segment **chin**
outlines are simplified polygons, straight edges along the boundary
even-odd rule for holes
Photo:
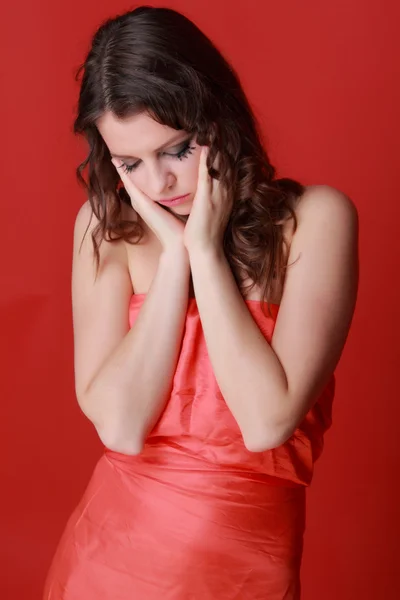
[[[189,216],[189,215],[191,211],[191,207],[175,207],[177,208],[172,208],[170,209],[172,213],[181,216]]]
[[[192,208],[192,202],[187,202],[183,204],[173,207],[168,208],[168,211],[177,216],[189,216],[190,213]]]
[[[180,206],[172,208],[163,207],[166,211],[170,213],[176,217],[180,220],[184,222],[186,222],[189,216],[191,208],[191,206]]]

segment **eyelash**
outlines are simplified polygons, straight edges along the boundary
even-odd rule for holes
[[[195,150],[195,146],[190,146],[190,141],[188,141],[185,145],[182,150],[175,154],[173,154],[165,152],[164,154],[168,154],[167,155],[180,160],[180,161],[189,156],[189,154],[192,154],[192,151]],[[127,165],[123,163],[124,171],[127,173],[129,173],[136,169],[139,163],[136,163],[132,165]]]

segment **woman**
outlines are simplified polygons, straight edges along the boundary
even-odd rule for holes
[[[142,7],[104,23],[97,32],[84,65],[75,131],[86,137],[91,151],[77,172],[89,195],[75,223],[72,288],[74,326],[76,395],[83,412],[92,421],[105,448],[83,497],[70,519],[50,569],[44,595],[45,600],[133,600],[245,599],[294,600],[300,598],[299,575],[304,527],[305,488],[311,481],[313,466],[322,449],[324,433],[330,424],[335,383],[334,372],[346,341],[356,302],[358,276],[356,207],[342,192],[325,185],[304,186],[291,179],[276,179],[237,75],[209,40],[186,17],[169,9]]]

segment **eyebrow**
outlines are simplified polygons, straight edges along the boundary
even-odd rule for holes
[[[172,144],[184,134],[181,130],[180,132],[165,143],[155,150],[157,152]],[[130,159],[139,160],[137,157],[129,155],[122,155],[114,153],[110,151],[110,153],[113,158],[126,159]]]

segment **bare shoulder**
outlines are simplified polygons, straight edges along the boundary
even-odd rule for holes
[[[358,258],[358,246],[359,224],[357,208],[351,199],[344,193],[338,189],[327,185],[313,185],[307,187],[303,195],[299,198],[295,210],[298,226],[290,241],[289,265],[298,260],[305,263],[309,260],[315,265],[311,269],[316,276],[316,262],[318,262],[323,270],[325,260],[325,266],[331,263],[338,269],[348,270],[348,274],[357,280]]]
[[[338,189],[328,185],[311,185],[306,187],[304,194],[299,198],[295,208],[296,215],[299,226],[312,226],[312,222],[320,224],[331,219],[339,220],[343,221],[343,225],[356,226],[358,223],[358,212],[354,203],[345,193]]]
[[[93,212],[89,201],[87,200],[80,208],[75,219],[74,230],[74,258],[80,255],[84,258],[94,257],[94,251],[92,239],[92,233],[99,223],[98,219]],[[123,240],[110,242],[103,239],[99,247],[100,262],[99,267],[101,270],[112,256],[112,260],[120,264],[122,268],[127,268],[127,259],[125,247]]]
[[[336,308],[343,304],[343,312],[350,314],[353,309],[357,294],[359,261],[358,252],[359,222],[357,209],[352,200],[342,191],[327,185],[313,185],[307,187],[303,195],[299,198],[295,208],[298,226],[290,241],[288,264],[292,267],[287,270],[285,285],[286,292],[283,297],[284,304],[294,303],[301,297],[308,293],[307,303],[310,307],[318,299],[326,298],[330,303],[336,297]]]
[[[73,307],[86,306],[85,310],[91,310],[91,304],[98,303],[98,296],[102,297],[101,303],[106,302],[106,299],[115,298],[115,302],[122,302],[122,308],[126,305],[132,292],[132,286],[129,272],[127,255],[124,240],[108,241],[103,239],[97,244],[98,250],[98,265],[96,259],[95,247],[93,243],[92,234],[99,222],[93,211],[88,200],[80,208],[75,220],[73,242],[72,283],[72,291]]]
[[[92,233],[99,222],[92,210],[89,200],[87,200],[79,209],[75,219],[74,230],[74,249],[79,249],[86,240],[90,238]],[[86,241],[86,247],[88,245]]]
[[[283,231],[284,239],[288,245],[291,261],[294,255],[299,253],[310,236],[319,236],[319,243],[324,246],[328,241],[329,233],[334,227],[339,234],[336,240],[331,237],[333,245],[346,238],[349,243],[357,244],[359,224],[357,208],[351,199],[343,192],[338,189],[328,185],[311,185],[306,187],[305,192],[295,200],[293,207],[297,222],[297,229],[294,231],[294,222],[292,218],[284,224]]]

